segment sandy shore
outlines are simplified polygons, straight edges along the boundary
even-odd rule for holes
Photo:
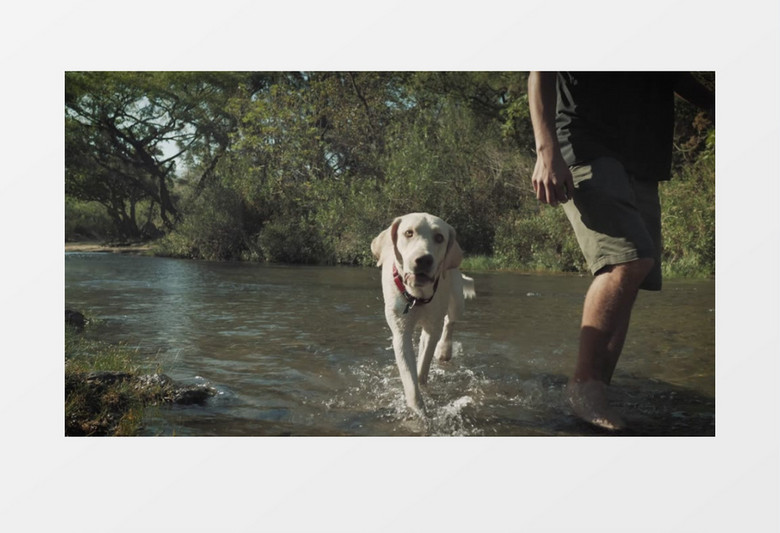
[[[140,254],[150,254],[152,249],[150,245],[145,243],[124,245],[112,245],[96,242],[65,242],[65,252],[106,252],[117,253]]]

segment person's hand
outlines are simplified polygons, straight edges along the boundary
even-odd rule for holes
[[[545,163],[544,158],[540,156],[537,158],[532,177],[532,182],[537,199],[541,202],[552,206],[556,206],[560,203],[565,203],[572,198],[574,187],[572,175],[568,167],[563,159],[559,157],[553,158],[550,163]]]

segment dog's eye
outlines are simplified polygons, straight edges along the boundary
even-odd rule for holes
[[[410,229],[410,230],[405,231],[404,235],[408,238],[411,238],[414,234],[413,230]]]
[[[437,234],[436,236],[435,234],[434,240],[436,243],[440,243],[444,242],[445,239],[443,235],[441,234]]]

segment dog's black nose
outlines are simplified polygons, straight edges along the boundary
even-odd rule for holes
[[[433,264],[434,259],[431,254],[427,254],[416,258],[415,263],[416,267],[422,269],[430,269]]]

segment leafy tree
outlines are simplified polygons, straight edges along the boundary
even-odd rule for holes
[[[237,125],[225,108],[228,97],[242,86],[254,90],[266,81],[262,75],[246,73],[111,72],[67,72],[66,77],[66,194],[101,203],[115,220],[121,235],[136,238],[140,233],[134,207],[143,199],[158,207],[161,221],[169,231],[181,218],[172,189],[177,177],[177,162],[201,170],[197,184],[201,190],[209,179],[217,163],[229,146],[229,134]]]
[[[138,235],[155,220],[165,228],[164,253],[211,259],[249,259],[266,261],[371,264],[369,241],[399,213],[424,210],[436,213],[454,224],[466,252],[496,257],[504,265],[536,269],[580,270],[583,263],[560,210],[543,208],[534,198],[529,179],[535,159],[524,72],[223,72],[89,73],[66,73],[66,192],[69,198],[101,202],[122,236]],[[688,265],[686,270],[707,271],[713,263],[713,203],[708,196],[692,203],[689,189],[714,183],[714,125],[683,101],[676,102],[675,177],[664,193],[668,261]],[[714,84],[714,73],[699,73],[699,77]]]
[[[147,196],[146,185],[140,180],[133,178],[134,174],[128,166],[119,162],[112,167],[104,164],[103,159],[95,156],[99,150],[110,151],[107,139],[90,126],[66,116],[66,196],[80,200],[97,202],[104,206],[119,235],[131,237],[139,236],[140,232],[136,218],[136,206],[141,199]]]
[[[134,206],[140,196],[151,198],[160,208],[160,217],[169,228],[178,215],[168,188],[174,174],[176,156],[164,155],[164,144],[181,141],[182,131],[173,113],[176,103],[149,98],[152,75],[140,73],[66,73],[66,117],[72,137],[66,155],[66,190],[77,195],[89,191],[89,196],[107,206],[111,212],[123,213],[123,233],[136,237],[138,233],[131,206],[129,215],[120,205],[124,199]]]

